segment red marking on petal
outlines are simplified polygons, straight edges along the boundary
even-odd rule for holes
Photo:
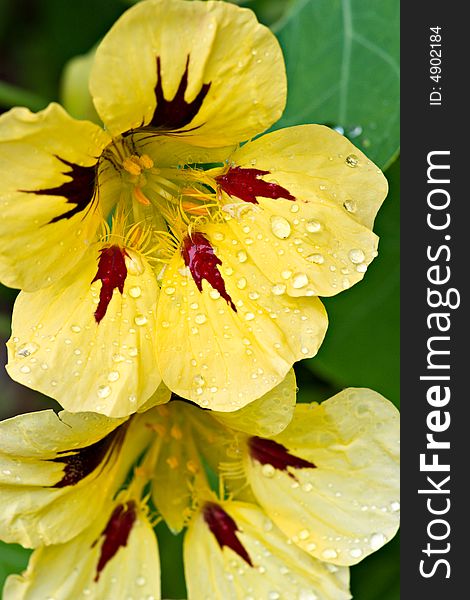
[[[258,204],[256,197],[259,196],[274,199],[282,198],[295,201],[295,197],[290,194],[288,190],[275,183],[270,183],[259,178],[270,173],[270,171],[247,168],[242,168],[237,166],[230,168],[228,172],[215,178],[216,182],[225,192],[231,196],[235,196],[247,202]]]
[[[127,276],[127,268],[125,262],[126,251],[118,246],[110,246],[101,250],[100,255],[97,274],[91,283],[101,280],[102,284],[99,303],[94,315],[98,325],[105,315],[110,302],[115,288],[119,290],[121,294],[123,293],[124,283]]]
[[[204,520],[215,537],[221,550],[225,545],[238,554],[248,565],[253,566],[250,556],[238,538],[236,534],[239,530],[234,520],[224,511],[220,505],[212,502],[209,502],[204,505],[203,514]]]
[[[221,297],[225,299],[232,309],[237,312],[236,308],[225,288],[225,283],[218,269],[218,265],[222,265],[222,261],[216,256],[210,243],[204,235],[200,233],[194,233],[190,236],[188,236],[183,240],[182,255],[186,266],[189,267],[190,271],[199,291],[202,292],[202,280],[204,279],[215,289],[220,293]]]
[[[37,195],[49,195],[63,197],[67,198],[67,204],[73,204],[75,206],[61,215],[55,217],[48,223],[54,223],[63,219],[69,219],[79,212],[83,211],[93,200],[95,191],[96,164],[88,167],[75,164],[56,156],[57,159],[69,168],[63,174],[71,178],[57,187],[39,190],[19,190],[24,192],[33,193]]]
[[[157,83],[154,91],[156,99],[157,105],[151,120],[148,126],[158,129],[168,131],[172,131],[180,129],[189,124],[194,118],[199,111],[204,100],[210,88],[211,83],[203,84],[199,92],[191,102],[186,102],[185,95],[188,84],[188,74],[190,57],[188,55],[184,72],[182,76],[177,90],[172,100],[165,99],[162,86],[161,63],[160,57],[157,57]]]
[[[293,474],[287,470],[288,466],[296,469],[307,468],[316,468],[315,464],[291,454],[285,446],[272,440],[256,436],[250,438],[248,443],[251,457],[261,464],[269,464],[279,470],[286,471],[290,477],[295,478]]]
[[[113,452],[116,447],[120,448],[124,438],[127,426],[123,425],[111,432],[100,440],[86,447],[59,452],[57,457],[49,460],[53,462],[61,463],[65,465],[61,480],[51,487],[60,488],[76,484],[96,470],[100,466],[103,468],[109,461]]]
[[[114,510],[105,528],[99,537],[104,537],[94,582],[98,581],[102,571],[106,565],[113,557],[121,547],[126,547],[130,532],[137,516],[137,510],[135,502],[131,501],[125,505],[118,505]],[[98,540],[96,540],[91,547],[94,547]]]

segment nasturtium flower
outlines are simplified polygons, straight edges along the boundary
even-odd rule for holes
[[[372,231],[373,219],[388,190],[384,175],[343,136],[321,125],[306,125],[279,130],[253,140],[280,117],[287,97],[283,56],[274,34],[257,22],[253,12],[221,1],[146,0],[133,6],[119,19],[97,47],[90,78],[90,91],[98,114],[105,127],[72,118],[57,103],[36,114],[18,107],[0,117],[0,278],[8,285],[22,289],[14,309],[8,368],[11,378],[61,401],[68,411],[97,411],[111,417],[124,417],[141,408],[162,381],[175,393],[202,406],[221,411],[234,411],[264,394],[281,382],[295,361],[315,355],[325,335],[328,317],[318,297],[334,295],[359,281],[377,252],[377,238]]]
[[[295,383],[292,372],[282,385],[235,413],[205,411],[193,404],[176,399],[124,420],[93,414],[44,411],[15,417],[0,424],[0,499],[4,512],[0,532],[1,539],[36,548],[25,573],[8,577],[4,600],[36,600],[42,596],[63,600],[87,595],[98,600],[119,597],[160,598],[159,557],[153,525],[162,517],[174,533],[185,529],[184,561],[189,600],[264,598],[339,600],[350,598],[347,568],[382,546],[394,535],[399,525],[398,412],[392,404],[375,392],[365,389],[347,389],[321,404],[289,406],[283,399]],[[258,423],[258,412],[271,412],[275,418]],[[217,474],[219,478],[217,494],[208,483]]]

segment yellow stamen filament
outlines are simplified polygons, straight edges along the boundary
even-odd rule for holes
[[[141,204],[145,206],[149,206],[151,203],[149,199],[145,196],[140,188],[141,187],[136,186],[133,191],[135,199]]]

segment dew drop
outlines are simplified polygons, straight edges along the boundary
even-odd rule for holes
[[[119,379],[120,375],[118,371],[111,371],[108,375],[108,380],[111,382],[117,381]]]
[[[194,321],[199,325],[204,324],[207,320],[207,316],[201,313],[196,315]]]
[[[248,257],[247,256],[246,252],[242,250],[241,250],[237,252],[237,257],[240,263],[242,263],[246,262]]]
[[[275,591],[271,591],[270,593],[269,591],[268,598],[270,600],[279,600],[281,596],[280,595],[279,593]]]
[[[290,278],[292,275],[292,271],[288,270],[285,270],[281,272],[281,274],[282,278],[286,280]]]
[[[367,270],[367,264],[365,263],[361,263],[356,266],[356,271],[360,273],[365,273]]]
[[[353,249],[349,251],[348,256],[351,262],[355,264],[360,264],[361,262],[362,264],[365,259],[365,255],[363,251],[359,249]]]
[[[31,355],[36,352],[39,348],[39,345],[32,342],[28,342],[23,344],[19,347],[17,351],[17,355],[21,357],[27,357]]]
[[[315,233],[321,230],[321,223],[314,219],[307,221],[306,226],[306,230],[311,233]]]
[[[97,394],[99,398],[103,399],[107,398],[111,394],[111,390],[110,386],[106,385],[102,385],[98,387]]]
[[[237,285],[238,289],[242,289],[241,290],[246,288],[247,282],[246,278],[243,277],[238,280]]]
[[[72,324],[71,329],[74,333],[79,333],[81,331],[81,327],[78,325],[73,325]]]
[[[385,544],[386,540],[385,536],[381,533],[375,533],[371,536],[370,541],[370,546],[373,550],[377,550],[383,546]]]
[[[139,326],[143,326],[147,324],[148,322],[148,318],[143,315],[137,315],[134,319],[135,324]]]
[[[135,582],[137,586],[141,587],[145,585],[146,583],[146,579],[144,577],[140,576],[141,577],[137,577]]]
[[[347,211],[351,213],[355,213],[357,209],[357,207],[356,202],[355,202],[351,200],[348,200],[344,202],[343,206]]]
[[[304,258],[308,261],[312,263],[319,264],[323,264],[325,260],[323,255],[318,253],[314,253]]]
[[[392,512],[398,512],[400,509],[400,503],[396,501],[395,501],[390,504],[390,508]]]
[[[174,294],[176,290],[175,289],[174,287],[167,287],[165,288],[165,292],[167,295],[171,295]]]
[[[306,529],[299,531],[299,539],[301,540],[305,540],[309,538],[310,536],[310,531]]]
[[[24,365],[20,368],[20,372],[24,374],[27,374],[31,372],[31,368],[29,366],[25,365]]]
[[[327,560],[329,559],[333,559],[337,558],[337,552],[333,549],[324,549],[321,556]]]
[[[351,154],[347,156],[345,160],[346,165],[352,168],[356,167],[358,164],[359,160],[357,156],[353,154]]]
[[[213,299],[215,300],[219,298],[220,298],[220,294],[217,290],[213,289],[212,288],[209,292],[209,296]]]
[[[349,553],[353,558],[358,558],[362,556],[362,550],[359,548],[354,548],[350,550]]]
[[[296,289],[300,289],[304,287],[309,283],[308,278],[306,274],[298,272],[299,273],[295,273],[292,277],[292,287]]]
[[[270,220],[271,222],[271,229],[274,235],[279,239],[287,239],[291,232],[291,226],[288,220],[281,216],[277,215],[273,215]]]
[[[138,286],[134,286],[129,289],[129,295],[133,298],[137,298],[141,296],[142,291],[140,287]]]
[[[271,464],[267,463],[262,466],[262,467],[261,471],[263,476],[269,478],[270,478],[274,477],[275,473],[275,469]]]
[[[254,320],[255,316],[253,313],[249,312],[247,312],[244,317],[246,321]]]
[[[277,296],[282,295],[285,293],[286,289],[286,285],[284,284],[276,284],[272,286],[271,290],[273,294]]]

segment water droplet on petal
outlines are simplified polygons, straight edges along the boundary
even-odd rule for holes
[[[323,255],[318,253],[315,253],[305,257],[305,259],[309,262],[317,264],[323,264],[325,260]]]
[[[204,314],[200,313],[195,316],[195,322],[200,325],[205,323],[207,321],[207,317]]]
[[[111,371],[108,375],[108,380],[111,382],[117,381],[119,379],[120,375],[118,371]]]
[[[247,282],[246,278],[242,277],[237,282],[237,287],[240,289],[245,289],[247,284]]]
[[[291,232],[291,226],[288,220],[281,216],[273,215],[270,220],[271,222],[271,229],[273,233],[276,237],[280,239],[284,239],[288,238]]]
[[[148,320],[144,315],[137,315],[134,319],[135,324],[139,326],[143,326],[147,324]]]
[[[350,555],[354,558],[358,558],[361,557],[363,552],[362,551],[360,548],[354,548],[349,551]]]
[[[238,252],[237,253],[237,257],[240,263],[243,263],[247,261],[247,255],[245,251],[241,250]]]
[[[286,290],[286,285],[284,284],[276,284],[272,286],[271,290],[273,294],[278,296],[284,294]]]
[[[351,154],[347,156],[345,160],[346,165],[352,168],[356,167],[358,164],[359,160],[357,156],[353,154]]]
[[[138,286],[134,286],[129,289],[129,294],[132,298],[136,298],[140,297],[142,292],[140,287]]]
[[[27,343],[22,344],[17,350],[16,354],[21,357],[27,357],[31,355],[36,352],[39,348],[39,345],[35,343],[31,342],[27,342]]]
[[[298,272],[299,273],[295,273],[292,277],[292,287],[296,289],[300,289],[308,285],[308,278],[306,274]]]
[[[108,397],[111,393],[111,389],[110,386],[106,385],[102,385],[98,387],[97,394],[99,398],[104,399]]]
[[[324,549],[321,556],[327,560],[337,558],[337,552],[333,549]]]
[[[355,264],[359,264],[364,262],[365,258],[365,255],[363,251],[359,249],[353,249],[349,251],[348,256],[351,262]]]
[[[311,233],[315,233],[321,230],[321,223],[314,219],[307,221],[306,226],[306,230]]]
[[[357,209],[357,203],[351,200],[349,200],[344,202],[343,206],[347,211],[351,213],[355,213]]]
[[[262,467],[261,471],[263,476],[270,478],[274,477],[275,473],[275,469],[271,464],[267,463],[262,466]]]
[[[386,540],[385,536],[381,533],[375,533],[371,536],[370,541],[370,546],[373,550],[377,550],[383,546],[385,544]]]
[[[360,273],[365,273],[367,270],[367,264],[365,263],[361,263],[356,266],[356,271]]]

